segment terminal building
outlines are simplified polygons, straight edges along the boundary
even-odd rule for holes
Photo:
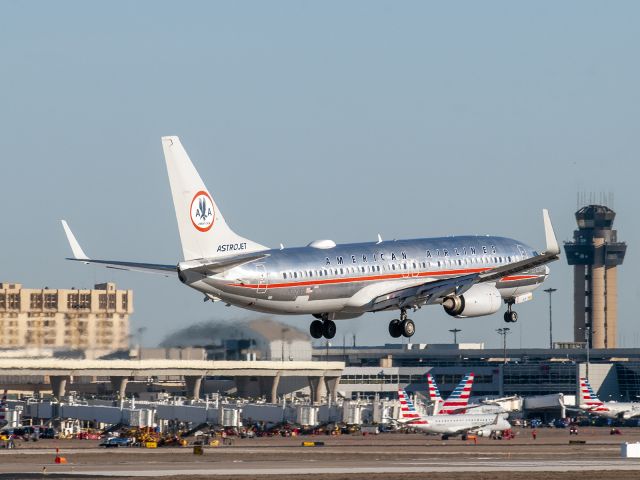
[[[1,282],[0,287],[0,348],[13,350],[50,351],[66,351],[73,350],[109,352],[129,348],[129,318],[133,311],[133,295],[131,290],[118,290],[113,282],[95,285],[94,289],[28,289],[17,283]]]
[[[538,348],[516,349],[504,349],[486,349],[483,344],[445,344],[441,345],[413,344],[388,344],[383,346],[335,347],[317,346],[314,350],[314,359],[326,361],[345,361],[345,367],[339,382],[338,393],[351,398],[394,397],[399,386],[415,392],[427,392],[426,373],[431,373],[435,378],[443,395],[450,394],[465,374],[473,372],[476,377],[473,388],[473,396],[499,397],[516,395],[522,397],[562,393],[570,398],[576,395],[579,377],[588,375],[594,388],[603,400],[640,401],[640,349],[595,349],[590,351],[590,358],[587,366],[587,350],[582,348],[569,348],[575,344],[557,344],[555,349]]]

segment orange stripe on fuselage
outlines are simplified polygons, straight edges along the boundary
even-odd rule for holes
[[[244,288],[278,288],[299,287],[334,284],[376,281],[433,277],[449,275],[463,275],[482,272],[491,270],[491,268],[477,268],[475,269],[463,269],[434,272],[421,272],[414,274],[394,274],[370,275],[359,277],[354,277],[336,278],[323,280],[317,279],[315,280],[266,284],[245,284],[237,283],[227,284],[230,286]],[[519,275],[503,277],[500,281],[512,281],[537,278],[540,275]]]

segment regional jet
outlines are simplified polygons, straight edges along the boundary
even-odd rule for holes
[[[614,401],[604,402],[600,400],[590,384],[587,378],[580,378],[579,398],[580,400],[578,405],[579,409],[587,413],[611,419],[619,419],[626,420],[631,418],[640,416],[640,403],[634,402],[618,402]]]
[[[511,426],[507,419],[509,413],[483,414],[433,415],[425,416],[418,413],[412,401],[403,389],[398,389],[398,396],[401,406],[401,418],[398,423],[429,434],[439,434],[445,440],[452,436],[460,435],[464,436],[475,433],[483,436],[489,436],[491,432],[509,430]]]
[[[426,305],[441,305],[448,314],[456,318],[475,317],[494,314],[506,303],[505,322],[517,322],[517,314],[511,306],[532,299],[532,292],[543,283],[550,272],[546,264],[559,258],[560,251],[548,213],[543,209],[546,248],[541,254],[520,241],[497,236],[461,236],[385,241],[370,242],[338,245],[331,240],[316,240],[303,247],[272,249],[236,234],[229,226],[188,156],[177,136],[162,137],[162,141],[184,258],[176,264],[163,264],[91,259],[84,252],[66,222],[62,221],[75,261],[98,264],[111,268],[174,275],[184,284],[204,294],[206,300],[219,301],[242,308],[271,314],[310,315],[316,318],[309,324],[312,338],[333,338],[336,333],[335,320],[356,318],[368,312],[399,311],[399,317],[389,321],[389,332],[392,337],[412,337],[416,326],[407,314]]]

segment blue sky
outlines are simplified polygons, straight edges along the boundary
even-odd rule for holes
[[[640,63],[638,2],[71,2],[4,2],[0,30],[0,127],[4,134],[0,179],[3,195],[2,278],[34,287],[79,287],[110,279],[136,292],[133,328],[148,327],[144,343],[153,344],[177,327],[206,320],[247,318],[247,312],[201,301],[201,295],[172,280],[139,274],[123,274],[63,261],[69,252],[58,219],[66,217],[89,256],[170,263],[180,261],[179,242],[160,143],[161,135],[179,135],[230,225],[243,235],[267,245],[303,245],[318,237],[347,242],[375,239],[378,232],[386,239],[472,233],[509,235],[539,248],[544,244],[540,209],[549,208],[560,240],[572,238],[577,192],[614,192],[619,238],[629,243],[627,258],[620,271],[619,330],[625,347],[640,343],[640,329],[634,317],[640,295],[634,272],[638,267],[636,248],[640,227],[634,218],[637,201]],[[448,342],[450,328],[462,328],[461,339],[499,345],[502,315],[456,321],[432,306],[415,313],[417,342]],[[543,293],[519,308],[520,320],[508,342],[517,346],[547,345],[548,302]],[[547,286],[559,288],[553,299],[557,340],[572,340],[572,274],[564,259],[554,264]],[[390,314],[377,314],[338,324],[337,342],[355,332],[362,343],[385,343]],[[287,317],[286,321],[307,329],[308,317]]]

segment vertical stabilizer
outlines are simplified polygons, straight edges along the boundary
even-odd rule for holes
[[[177,136],[162,137],[162,143],[178,225],[183,252],[184,260],[223,257],[265,250],[268,248],[238,235],[230,229],[211,195],[191,161]]]
[[[427,375],[427,379],[429,398],[430,401],[433,405],[433,414],[436,415],[441,407],[443,400],[441,396],[436,382],[433,376],[429,372]]]
[[[604,405],[604,403],[600,400],[595,392],[591,386],[587,378],[580,378],[580,384],[579,393],[580,391],[579,406],[582,408],[592,409]]]
[[[474,379],[474,373],[470,373],[465,376],[447,399],[447,400],[443,402],[441,407],[438,412],[440,414],[464,414],[469,403],[471,391]]]
[[[401,418],[405,420],[410,419],[415,419],[421,417],[415,408],[412,400],[409,397],[404,389],[398,389],[398,397],[400,402],[401,408]]]

